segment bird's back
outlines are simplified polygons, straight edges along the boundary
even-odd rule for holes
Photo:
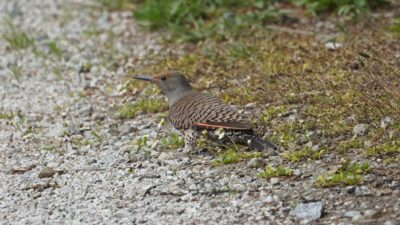
[[[169,110],[169,119],[175,128],[182,130],[188,129],[196,125],[202,124],[206,127],[208,126],[216,128],[219,126],[222,128],[239,129],[252,129],[248,119],[245,115],[238,113],[235,109],[228,105],[218,98],[207,94],[196,91],[192,91],[174,103]]]

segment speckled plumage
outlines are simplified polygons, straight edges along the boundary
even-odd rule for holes
[[[191,91],[185,96],[180,99],[171,106],[169,110],[169,119],[175,128],[181,130],[185,130],[190,128],[194,125],[200,123],[204,123],[204,124],[213,122],[222,123],[222,122],[231,123],[243,126],[244,125],[249,129],[251,128],[250,123],[245,115],[239,113],[230,106],[226,104],[218,98],[207,94],[196,91]]]
[[[183,74],[173,71],[169,71],[155,76],[138,76],[137,79],[151,81],[159,85],[163,92],[167,96],[170,108],[168,119],[176,129],[182,131],[185,136],[185,148],[189,151],[195,147],[201,131],[205,130],[209,131],[210,136],[213,140],[226,142],[231,141],[243,144],[247,144],[259,150],[266,150],[273,155],[276,147],[273,143],[260,139],[254,132],[246,115],[239,113],[235,109],[218,98],[192,89],[191,86]],[[225,138],[219,138],[215,131],[221,129],[225,130]]]

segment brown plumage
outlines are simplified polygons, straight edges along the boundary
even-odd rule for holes
[[[214,132],[219,129],[224,129],[226,137],[221,141],[233,141],[242,144],[247,144],[259,150],[268,150],[272,155],[277,147],[272,143],[263,140],[256,136],[252,128],[249,120],[245,115],[238,113],[235,109],[216,97],[194,90],[183,74],[173,71],[169,71],[153,76],[146,76],[142,75],[135,78],[139,79],[154,82],[162,89],[163,93],[167,96],[169,104],[169,120],[175,128],[183,132],[185,136],[185,149],[190,150],[197,146],[197,141],[200,135],[200,131],[205,130],[210,131],[211,137],[215,140],[220,140]]]

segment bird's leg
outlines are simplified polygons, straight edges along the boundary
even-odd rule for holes
[[[185,152],[192,152],[197,146],[198,139],[200,136],[198,132],[192,129],[188,129],[184,131],[185,141],[184,153]]]

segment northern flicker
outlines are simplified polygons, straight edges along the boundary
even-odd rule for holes
[[[166,96],[168,100],[169,108],[169,113],[168,120],[173,126],[184,134],[185,138],[185,150],[190,151],[194,149],[202,132],[206,129],[208,134],[213,140],[224,141],[231,141],[235,143],[244,144],[248,145],[258,150],[264,150],[271,154],[275,154],[276,145],[268,141],[264,141],[255,134],[252,128],[249,120],[245,115],[238,113],[235,109],[218,98],[195,90],[193,89],[188,81],[182,73],[175,71],[167,71],[154,76],[146,75],[141,75],[134,77],[140,80],[149,81],[158,85]],[[223,135],[221,135],[221,129],[223,129]]]

